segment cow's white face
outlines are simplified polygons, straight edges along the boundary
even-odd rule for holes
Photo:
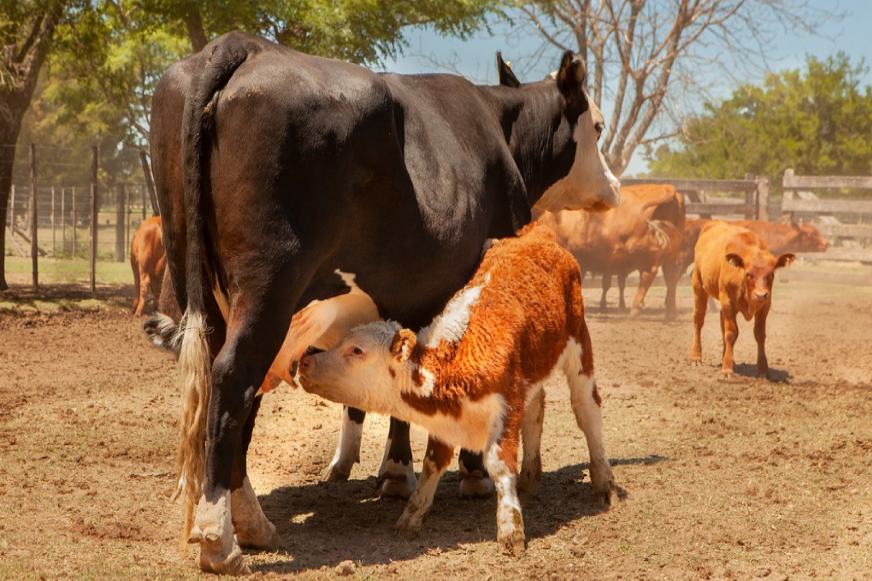
[[[573,137],[576,143],[576,153],[574,162],[568,174],[549,188],[534,206],[539,209],[554,212],[565,210],[584,210],[592,212],[602,212],[617,206],[620,200],[620,182],[612,173],[597,144],[600,135],[605,127],[602,113],[593,101],[585,94],[589,104],[589,109],[579,117]]]
[[[381,321],[357,326],[332,348],[324,352],[304,356],[298,366],[298,379],[304,390],[335,402],[369,411],[390,414],[401,401],[402,385],[411,381],[407,362],[411,354],[395,341],[403,333],[414,334],[409,331],[401,331],[400,326],[393,322]]]

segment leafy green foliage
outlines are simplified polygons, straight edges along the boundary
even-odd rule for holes
[[[768,175],[777,183],[785,169],[792,167],[799,175],[870,175],[872,166],[872,88],[859,86],[858,80],[867,69],[864,64],[852,66],[844,52],[822,61],[807,56],[805,71],[791,70],[766,76],[762,86],[745,85],[737,89],[730,98],[720,103],[704,103],[704,113],[690,119],[678,147],[662,146],[647,155],[653,176],[741,179],[748,172],[760,175]]]

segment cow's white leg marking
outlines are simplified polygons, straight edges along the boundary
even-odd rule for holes
[[[263,550],[271,550],[276,548],[280,540],[275,527],[264,514],[248,477],[246,476],[241,487],[231,493],[231,518],[237,542],[242,547],[253,548]]]
[[[340,428],[339,439],[334,457],[327,469],[323,481],[335,482],[348,480],[354,464],[360,462],[360,452],[363,424],[355,421],[350,418],[348,406],[343,406],[342,423]]]
[[[381,480],[380,495],[385,496],[409,499],[417,489],[418,483],[414,469],[413,462],[406,463],[398,462],[389,458],[389,454],[393,439],[389,436],[386,440],[383,458],[377,477]]]
[[[497,539],[506,551],[517,556],[524,552],[525,542],[525,537],[523,520],[520,503],[516,492],[517,475],[499,458],[500,446],[496,442],[487,451],[485,457],[485,465],[493,480],[497,494]]]
[[[579,427],[585,435],[590,456],[590,473],[594,494],[607,506],[615,505],[617,499],[617,489],[610,465],[605,454],[602,433],[602,418],[601,407],[597,400],[595,380],[593,376],[582,373],[581,364],[582,347],[574,339],[570,339],[567,349],[564,351],[563,366],[569,386],[572,407]]]
[[[433,460],[425,456],[420,480],[396,525],[397,531],[404,534],[414,535],[420,531],[423,521],[431,506],[440,478],[447,468],[447,464],[440,469]]]
[[[542,383],[532,387],[528,400],[521,432],[523,449],[523,456],[518,484],[519,489],[530,494],[535,495],[538,491],[542,476],[542,468],[540,452],[540,447],[544,416],[544,406],[545,394]]]
[[[202,571],[233,575],[246,575],[251,573],[243,558],[242,552],[234,537],[231,515],[231,491],[223,491],[210,498],[203,494],[198,504],[188,543],[200,543],[200,553],[199,566]]]
[[[479,470],[470,470],[458,457],[459,479],[459,492],[462,496],[470,498],[482,498],[491,496],[494,492],[494,484],[492,479],[485,476],[483,472]]]

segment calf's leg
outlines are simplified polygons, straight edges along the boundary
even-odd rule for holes
[[[518,485],[518,489],[532,495],[537,494],[542,478],[542,468],[540,450],[541,437],[544,418],[544,407],[545,393],[541,384],[532,387],[532,395],[527,406],[521,431],[523,455]]]
[[[739,332],[736,320],[736,314],[728,302],[722,299],[721,322],[724,344],[724,352],[721,372],[725,376],[729,376],[734,374],[734,346],[738,336]]]
[[[139,316],[141,313],[141,309],[137,309],[140,301],[140,275],[138,261],[131,257],[131,262],[134,278],[134,294],[133,303],[131,311],[135,316]]]
[[[758,377],[763,378],[767,378],[769,369],[768,362],[765,351],[766,327],[766,321],[771,304],[771,302],[769,302],[755,315],[754,328],[754,333],[757,344],[758,355],[757,360]]]
[[[401,516],[396,524],[396,528],[399,533],[414,535],[420,531],[424,519],[431,506],[439,480],[446,470],[453,456],[453,448],[431,437],[429,438],[420,479]]]
[[[667,261],[663,263],[662,268],[666,288],[665,309],[666,310],[665,317],[667,321],[674,320],[677,316],[676,291],[678,282],[681,277],[682,273],[678,262]]]
[[[697,281],[698,277],[697,269],[695,268],[693,282],[694,303],[693,310],[693,319],[694,333],[691,354],[691,362],[696,365],[701,364],[701,330],[704,324],[706,312],[708,304],[708,295],[702,286],[702,283]]]
[[[656,265],[647,270],[640,270],[640,284],[634,299],[633,305],[630,312],[630,316],[635,316],[639,314],[644,306],[644,299],[652,284],[656,276],[659,267]]]
[[[525,535],[520,503],[517,494],[517,457],[520,431],[523,420],[522,414],[512,414],[513,410],[509,409],[509,416],[505,418],[502,433],[499,439],[490,446],[485,454],[485,464],[493,480],[497,495],[497,540],[505,552],[518,556],[523,553],[525,546]]]
[[[619,292],[619,308],[622,312],[625,308],[626,310],[626,305],[624,295],[628,273],[621,273],[617,275],[617,279]]]
[[[571,344],[572,348],[565,359],[563,370],[568,382],[572,407],[579,427],[585,435],[590,457],[590,473],[593,491],[598,500],[607,506],[613,506],[617,500],[617,490],[612,471],[604,450],[602,431],[602,422],[601,399],[597,390],[593,373],[585,373],[581,366],[582,347],[572,339]]]
[[[600,303],[600,310],[605,311],[607,307],[607,294],[611,286],[611,274],[605,272],[601,274],[602,278],[602,293]]]

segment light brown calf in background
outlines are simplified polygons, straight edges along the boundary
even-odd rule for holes
[[[160,216],[154,216],[143,221],[134,234],[131,244],[130,259],[134,277],[135,294],[133,302],[132,311],[137,318],[142,315],[150,287],[151,288],[156,308],[160,294],[166,263],[165,251],[162,238],[162,224]]]

